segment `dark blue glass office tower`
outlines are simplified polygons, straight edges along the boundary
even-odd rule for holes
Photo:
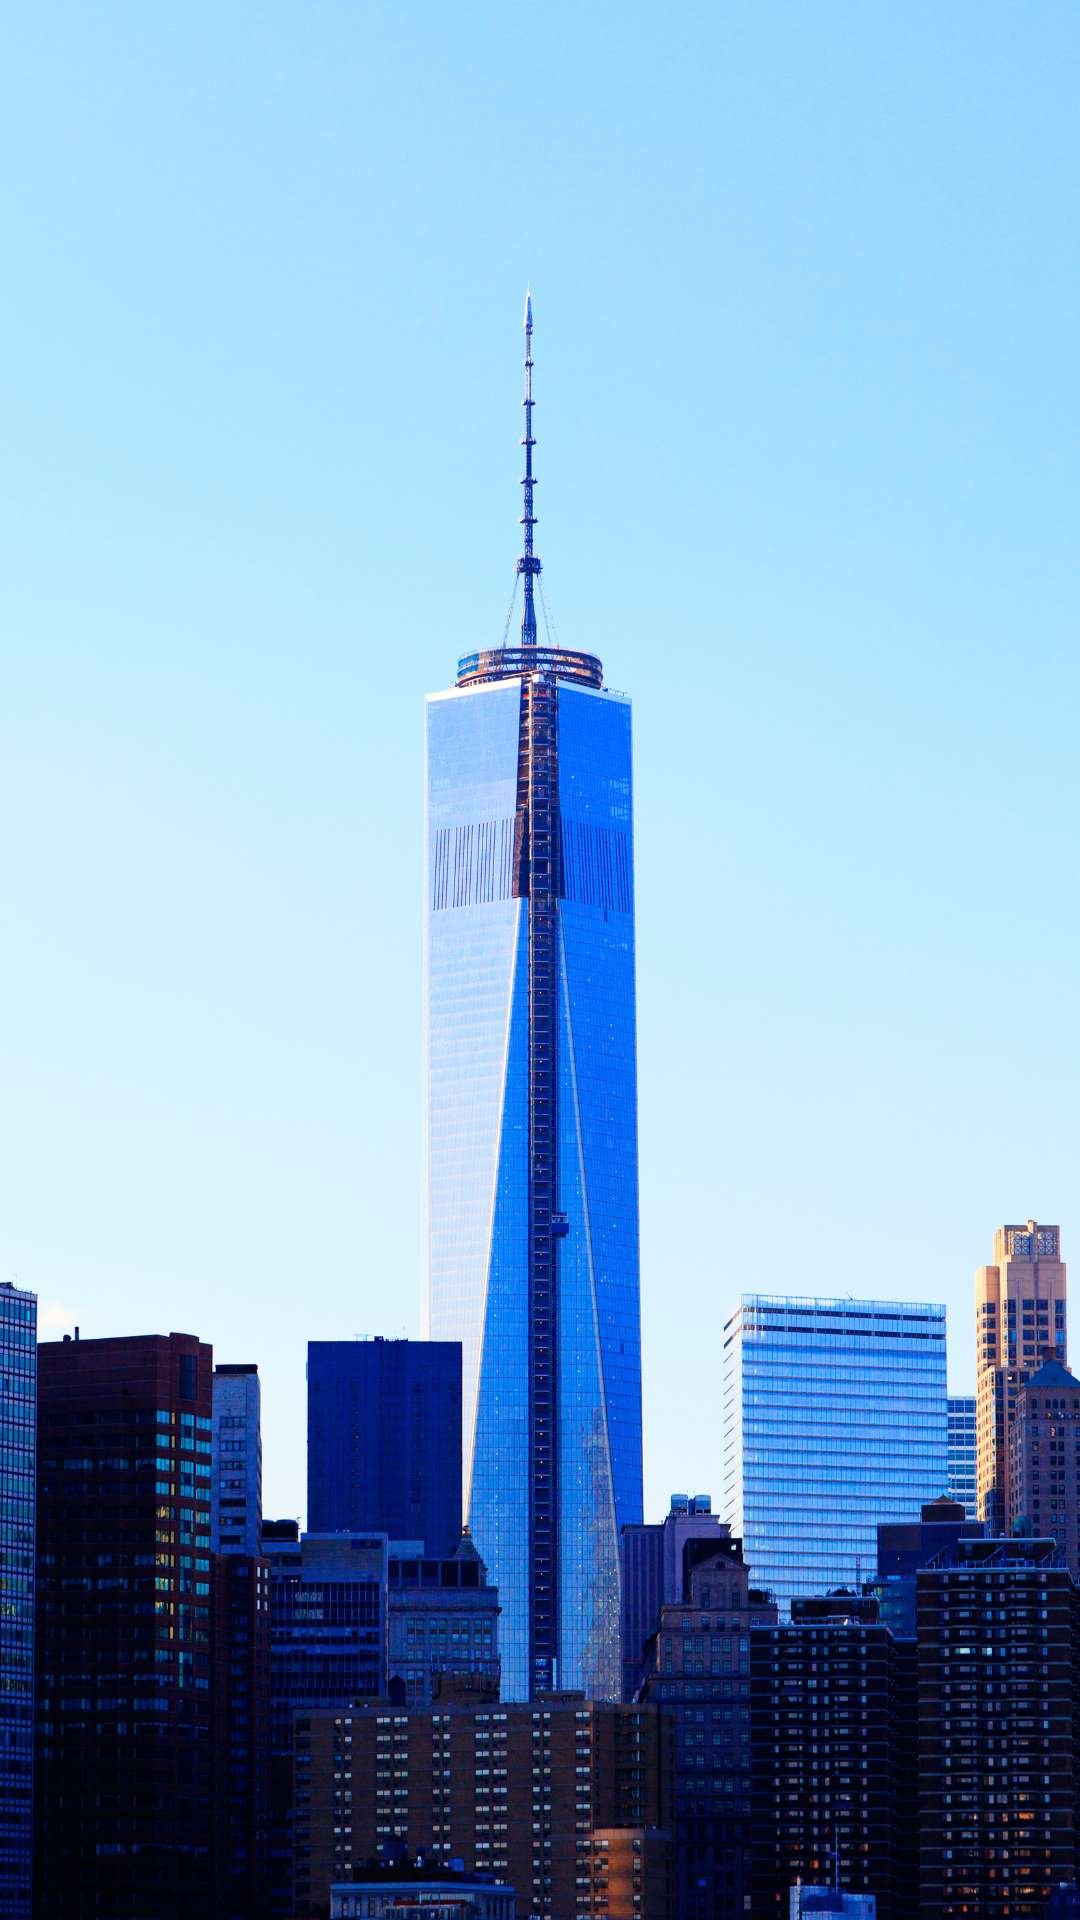
[[[558,1685],[613,1699],[619,1695],[619,1532],[642,1516],[631,724],[629,699],[606,687],[597,657],[538,642],[535,612],[541,566],[533,551],[532,304],[526,310],[523,608],[520,641],[460,660],[455,688],[429,698],[427,712],[427,901],[426,930],[428,1327],[432,1337],[463,1342],[465,1516],[500,1597],[504,1694],[516,1700]]]
[[[8,1920],[30,1920],[33,1843],[34,1657],[36,1400],[37,1365],[36,1334],[36,1296],[0,1282],[0,1609],[0,1913]]]
[[[308,1525],[311,1533],[382,1531],[393,1541],[420,1541],[429,1557],[448,1557],[456,1551],[461,1535],[462,1356],[459,1341],[378,1340],[311,1342],[308,1347]]]

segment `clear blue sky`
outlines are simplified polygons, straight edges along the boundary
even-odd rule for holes
[[[970,1280],[1002,1218],[1060,1219],[1066,1255],[1080,1263],[1077,1112],[1078,242],[1080,16],[1073,4],[584,5],[126,5],[23,7],[6,21],[0,159],[5,296],[0,314],[0,804],[4,916],[0,1272],[40,1292],[46,1325],[97,1334],[188,1328],[263,1370],[268,1510],[303,1510],[304,1341],[420,1327],[422,694],[450,680],[457,654],[500,638],[517,543],[520,313],[526,279],[535,287],[540,550],[560,637],[595,650],[635,700],[647,1499],[720,1484],[717,1394],[723,1317],[741,1290],[831,1291],[947,1300],[956,1385],[971,1381]]]

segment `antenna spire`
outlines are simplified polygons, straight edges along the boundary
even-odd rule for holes
[[[524,389],[525,433],[521,443],[525,450],[525,469],[523,477],[523,511],[520,522],[524,530],[523,555],[517,560],[517,572],[523,576],[523,605],[521,627],[521,642],[523,647],[536,647],[537,633],[534,597],[534,580],[541,570],[541,563],[533,550],[533,531],[535,526],[533,456],[532,408],[534,404],[532,396],[532,343],[533,321],[531,291],[526,294],[524,318]]]

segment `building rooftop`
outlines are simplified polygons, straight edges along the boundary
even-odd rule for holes
[[[1080,1392],[1080,1382],[1065,1365],[1054,1358],[1044,1362],[1029,1378],[1026,1383],[1026,1389],[1059,1387]]]
[[[603,687],[603,664],[597,657],[587,653],[558,647],[537,645],[493,648],[459,658],[456,685],[460,687],[542,674],[599,690]]]
[[[899,1315],[931,1316],[935,1319],[945,1318],[945,1304],[923,1301],[906,1301],[824,1296],[804,1296],[780,1294],[746,1293],[740,1297],[739,1309],[794,1310],[845,1317],[887,1317]]]

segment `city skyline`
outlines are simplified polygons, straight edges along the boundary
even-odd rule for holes
[[[1075,972],[1080,920],[1070,889],[1077,693],[1071,233],[1078,170],[1071,82],[1080,24],[1042,6],[1029,33],[990,15],[977,33],[923,5],[899,19],[684,9],[673,23],[633,9],[620,34],[566,14],[533,20],[529,64],[543,123],[521,140],[516,21],[355,19],[331,2],[314,32],[277,10],[258,25],[196,6],[181,17],[22,19],[10,38],[11,109],[1,136],[16,194],[8,250],[18,296],[0,318],[9,389],[0,575],[7,895],[1,1273],[40,1297],[43,1332],[107,1336],[181,1320],[228,1361],[259,1363],[266,1410],[265,1486],[271,1511],[303,1512],[303,1340],[420,1331],[420,701],[458,656],[499,640],[508,596],[516,454],[505,425],[521,290],[532,277],[544,317],[544,547],[559,637],[599,656],[635,700],[645,1453],[650,1516],[689,1478],[720,1485],[709,1407],[722,1322],[742,1291],[946,1300],[959,1390],[972,1390],[971,1272],[995,1220],[1077,1217]],[[1020,1063],[1040,1077],[1039,1119],[1002,1089]],[[1047,937],[1013,936],[1035,913]]]
[[[815,1910],[885,1920],[1045,1920],[1080,1911],[1080,1374],[1069,1364],[1067,1257],[1080,1202],[1076,713],[1080,712],[1077,9],[730,5],[373,8],[351,0],[139,10],[58,3],[10,18],[0,149],[9,298],[0,307],[0,847],[5,915],[0,992],[0,1920],[341,1920],[361,1908],[558,1920],[782,1920]]]

